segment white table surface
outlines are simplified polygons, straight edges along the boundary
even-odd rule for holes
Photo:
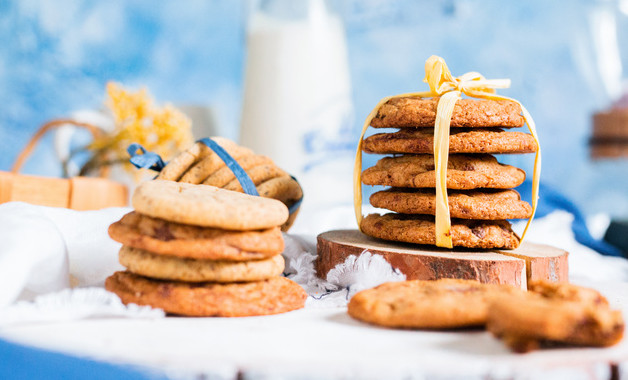
[[[471,379],[549,378],[572,379],[611,379],[611,364],[619,364],[617,370],[621,378],[628,378],[628,343],[625,339],[613,348],[573,348],[547,349],[526,354],[514,354],[488,333],[480,330],[454,331],[427,331],[395,330],[370,326],[353,320],[347,315],[345,307],[317,308],[310,304],[306,309],[275,316],[239,318],[168,318],[149,320],[119,319],[103,319],[11,326],[0,329],[0,336],[9,340],[77,355],[114,362],[146,366],[174,377],[196,377],[202,375],[218,378],[332,378],[336,379],[365,378],[408,379],[412,378]],[[628,311],[628,284],[597,283],[592,285],[604,292],[615,307]]]

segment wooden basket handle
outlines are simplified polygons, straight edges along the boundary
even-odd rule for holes
[[[70,119],[56,119],[42,125],[39,130],[35,133],[17,157],[12,167],[11,172],[15,174],[19,173],[20,170],[25,162],[32,153],[37,143],[46,133],[59,127],[68,124],[83,128],[89,131],[94,138],[99,136],[104,133],[101,128],[91,124],[77,121]],[[101,177],[105,177],[109,171],[109,167],[103,167],[100,172]]]

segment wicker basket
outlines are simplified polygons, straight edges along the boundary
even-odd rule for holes
[[[20,169],[33,150],[38,141],[49,131],[64,125],[70,124],[88,130],[94,137],[102,133],[100,129],[92,125],[65,119],[61,119],[44,124],[31,139],[26,146],[18,156],[10,172],[0,171],[0,203],[15,201],[20,201],[38,205],[69,208],[76,210],[92,210],[110,207],[122,207],[128,205],[128,190],[126,186],[103,177],[108,174],[109,168],[103,168],[100,173],[100,177],[75,177],[68,179],[27,175],[19,174]]]

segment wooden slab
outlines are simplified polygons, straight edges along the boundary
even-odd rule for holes
[[[374,254],[379,254],[393,266],[405,274],[408,280],[432,280],[442,278],[474,279],[484,283],[506,284],[526,288],[529,280],[543,279],[556,282],[566,282],[568,278],[567,252],[550,246],[524,242],[518,249],[510,251],[498,250],[494,251],[462,249],[448,250],[435,247],[392,242],[372,238],[356,230],[335,230],[320,234],[317,239],[318,256],[316,262],[317,275],[322,278],[326,277],[327,273],[337,265],[344,262],[350,255],[358,256],[366,250]]]

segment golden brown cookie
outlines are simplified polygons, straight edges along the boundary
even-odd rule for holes
[[[198,142],[176,156],[164,167],[157,177],[157,179],[178,181],[188,169],[206,156],[215,153],[203,143]],[[236,144],[227,139],[219,137],[213,137],[212,139],[224,148]]]
[[[288,208],[278,200],[249,195],[205,185],[199,185],[159,180],[143,182],[135,191],[132,198],[132,203],[137,212],[151,217],[164,219],[172,222],[207,227],[213,227],[230,230],[254,230],[270,228],[284,224],[288,217]]]
[[[189,168],[183,175],[180,180],[182,182],[197,184],[202,183],[209,175],[226,166],[225,162],[214,152],[212,151]],[[228,154],[237,161],[238,161],[255,154],[250,149],[239,146],[231,141],[227,140],[229,143],[218,144],[222,146]]]
[[[486,323],[489,302],[494,295],[503,293],[508,294],[523,292],[516,288],[505,285],[486,285],[473,280],[441,279],[434,281],[423,281],[417,280],[385,283],[377,287],[359,292],[351,299],[348,305],[348,312],[353,318],[376,325],[401,328],[442,329],[482,326]]]
[[[192,259],[152,253],[144,250],[123,245],[119,252],[119,262],[133,273],[157,279],[192,282],[217,282],[221,283],[232,282],[245,282],[258,281],[281,275],[284,269],[284,260],[280,254],[267,259],[247,261],[224,261]]]
[[[127,304],[132,303],[160,308],[169,313],[188,316],[209,317],[232,317],[268,315],[281,313],[303,308],[308,294],[296,283],[284,277],[274,277],[268,280],[244,283],[221,284],[217,283],[197,283],[193,284],[182,282],[155,280],[149,279],[126,271],[115,273],[106,280],[105,288],[119,296],[123,303]]]
[[[203,184],[219,187],[224,187],[236,178],[232,170],[228,166],[223,166],[211,174],[203,181]],[[273,161],[269,157],[260,155],[251,155],[236,160],[244,170],[247,171],[259,165],[272,165]]]
[[[384,215],[376,214],[370,214],[363,219],[361,225],[362,232],[369,236],[385,240],[419,244],[435,245],[435,224],[433,216],[389,213]],[[504,220],[487,221],[477,220],[451,219],[451,235],[454,247],[478,248],[487,249],[497,248],[506,249],[514,249],[518,247],[520,238],[512,231],[510,223]]]
[[[451,121],[451,127],[522,127],[524,123],[520,105],[514,102],[506,100],[490,100],[460,99],[455,105]],[[378,128],[402,128],[433,127],[435,122],[437,107],[439,98],[402,97],[404,98],[393,98],[380,107],[376,116],[371,122],[371,126]]]
[[[516,352],[525,352],[536,349],[547,343],[556,344],[606,347],[618,343],[623,336],[624,323],[621,311],[611,309],[604,297],[596,291],[568,284],[535,283],[530,286],[531,292],[512,295],[495,297],[490,303],[487,324],[487,329]]]
[[[448,200],[451,218],[490,220],[518,219],[529,218],[532,212],[531,206],[526,201],[521,201],[519,193],[514,190],[500,190],[492,191],[488,189],[478,190],[459,191],[453,190],[448,191]],[[435,215],[436,205],[435,189],[414,189],[394,188],[372,194],[369,201],[374,207],[386,209],[405,214],[418,214]]]
[[[281,253],[284,248],[284,242],[279,227],[275,227],[263,230],[243,231],[232,231],[212,228],[192,226],[170,222],[161,219],[148,217],[135,212],[132,212],[123,216],[121,220],[112,224],[109,228],[109,236],[122,244],[159,254],[170,255],[186,258],[235,261],[258,260],[267,258]]]
[[[284,171],[273,164],[267,164],[263,165],[260,165],[247,170],[247,173],[251,179],[252,182],[257,186],[266,181],[273,178],[282,177],[288,176],[288,174]],[[234,179],[222,188],[226,189],[239,192],[243,192],[242,186],[238,180]]]
[[[449,153],[475,153],[508,154],[534,153],[537,149],[536,142],[531,134],[520,132],[505,132],[500,129],[484,129],[478,128],[468,129],[452,129],[449,138]],[[420,128],[418,129],[405,129],[392,133],[383,133],[372,135],[364,140],[363,149],[365,153],[388,154],[404,153],[417,154],[432,154],[434,150],[434,130],[430,128]]]
[[[449,155],[447,167],[447,189],[466,189],[489,188],[507,189],[519,186],[525,179],[525,172],[515,167],[499,163],[495,157],[487,154],[465,155],[461,154]],[[407,155],[396,157],[385,157],[378,161],[375,166],[366,169],[362,174],[362,182],[366,185],[379,185],[397,187],[428,188],[435,188],[435,178],[434,155],[422,155]]]

